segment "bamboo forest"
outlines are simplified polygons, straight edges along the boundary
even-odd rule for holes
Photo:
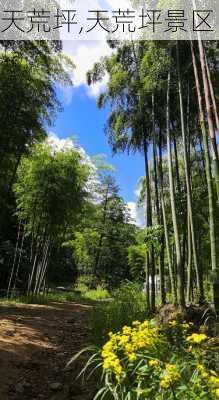
[[[0,334],[0,400],[214,400],[219,398],[219,116],[219,41],[203,39],[198,35],[196,40],[111,40],[95,43],[54,40],[0,40]]]

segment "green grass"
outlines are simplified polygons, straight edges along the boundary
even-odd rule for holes
[[[145,296],[137,285],[128,283],[127,283],[119,289],[114,292],[112,300],[98,305],[94,308],[91,317],[91,326],[92,336],[94,344],[101,345],[106,341],[109,332],[115,332],[121,329],[125,325],[129,325],[135,320],[143,321],[146,317],[146,301]]]
[[[97,302],[100,300],[105,300],[110,296],[107,290],[99,287],[95,290],[88,290],[81,293],[79,291],[59,292],[51,292],[45,295],[41,295],[35,296],[34,295],[9,298],[4,298],[0,299],[0,304],[14,304],[18,303],[29,304],[47,304],[50,302]]]
[[[86,299],[95,300],[93,301],[104,300],[110,298],[110,294],[109,293],[106,289],[99,287],[98,286],[96,290],[89,290],[83,293],[82,297]]]
[[[47,296],[40,295],[38,296],[31,295],[29,296],[24,296],[8,298],[1,298],[0,300],[0,304],[22,304],[48,304],[49,300]]]
[[[80,293],[74,292],[52,292],[47,295],[47,299],[51,302],[76,302],[81,300],[81,296]]]

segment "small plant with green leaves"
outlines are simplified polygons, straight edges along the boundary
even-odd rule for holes
[[[96,289],[86,291],[83,295],[84,298],[96,301],[101,300],[105,300],[111,297],[107,289],[100,285],[98,285]]]
[[[110,331],[116,332],[124,326],[132,323],[132,321],[137,319],[143,321],[146,315],[146,305],[145,296],[141,289],[139,285],[128,282],[125,282],[119,289],[115,290],[112,294],[112,299],[97,306],[94,309],[91,316],[91,328],[93,340],[94,344],[101,345],[106,341],[109,330]]]
[[[133,400],[214,400],[219,397],[219,376],[216,370],[217,366],[214,353],[209,347],[212,340],[203,333],[190,332],[192,328],[189,324],[170,321],[168,331],[166,327],[158,327],[155,320],[145,320],[144,322],[134,321],[131,326],[125,326],[119,331],[115,333],[110,332],[107,340],[101,348],[95,350],[83,369],[83,375],[91,376],[96,371],[100,370],[100,387],[94,399]],[[174,338],[177,332],[180,332],[181,340],[180,347]],[[170,330],[173,331],[170,336]]]

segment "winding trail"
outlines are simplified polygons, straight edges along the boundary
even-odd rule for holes
[[[69,360],[75,353],[88,344],[89,340],[88,318],[92,308],[92,306],[84,304],[78,304],[77,303],[51,303],[48,305],[25,305],[21,304],[13,305],[0,305],[0,400],[88,400],[92,399],[92,388],[86,385],[85,390],[81,386],[80,381],[75,379],[79,366],[76,365],[73,372],[64,372],[64,367]]]

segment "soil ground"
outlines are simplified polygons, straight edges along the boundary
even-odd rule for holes
[[[89,340],[88,318],[92,307],[86,304],[66,303],[52,303],[48,305],[25,305],[21,304],[13,305],[0,305],[0,400],[89,400],[93,398],[92,388],[85,384],[85,389],[83,389],[80,381],[75,379],[79,365],[75,365],[73,373],[64,371],[65,365],[73,355],[88,344]]]

